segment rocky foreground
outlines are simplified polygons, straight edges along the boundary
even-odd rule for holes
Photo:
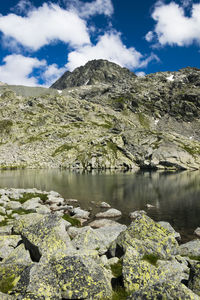
[[[4,85],[0,86],[0,169],[31,168],[57,168],[80,169],[111,169],[136,170],[140,168],[157,169],[200,169],[200,70],[195,68],[187,68],[174,72],[160,72],[142,77],[138,77],[133,73],[113,63],[103,60],[90,61],[83,67],[78,68],[71,73],[67,72],[49,89]]]
[[[45,192],[34,189],[0,189],[0,299],[9,299],[113,299],[200,299],[200,240],[196,239],[180,246],[177,241],[181,238],[168,223],[162,222],[157,223],[148,217],[144,211],[134,212],[130,214],[132,221],[128,227],[109,218],[122,215],[119,211],[112,208],[106,203],[101,203],[102,210],[96,216],[96,220],[90,220],[90,212],[81,209],[78,205],[77,200],[71,199],[64,199],[56,192]]]

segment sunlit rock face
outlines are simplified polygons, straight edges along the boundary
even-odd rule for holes
[[[0,86],[0,131],[1,135],[0,146],[0,168],[51,168],[92,169],[130,169],[135,170],[139,168],[148,169],[199,169],[200,163],[200,75],[199,69],[189,67],[175,72],[160,72],[142,77],[138,77],[132,72],[113,63],[103,60],[94,60],[81,67],[66,73],[49,89],[18,86]]]

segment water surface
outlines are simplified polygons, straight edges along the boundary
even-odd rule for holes
[[[170,222],[175,229],[180,232],[184,241],[195,238],[193,231],[200,226],[200,171],[175,173],[157,172],[118,173],[107,172],[105,173],[84,173],[56,170],[15,170],[13,171],[0,171],[0,187],[29,188],[35,187],[39,189],[48,191],[53,190],[57,191],[65,198],[73,198],[78,199],[81,206],[87,209],[92,206],[91,202],[99,203],[102,201],[108,202],[113,207],[122,211],[123,216],[119,221],[126,224],[130,224],[129,213],[133,211],[143,209],[147,211],[149,216],[157,221],[161,220]],[[147,210],[146,204],[151,204],[156,207]],[[95,210],[94,204],[92,209]]]

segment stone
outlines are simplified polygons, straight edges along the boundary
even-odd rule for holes
[[[199,296],[200,296],[200,262],[198,262],[196,263],[191,266],[191,270],[188,286],[191,290]]]
[[[199,238],[200,236],[200,227],[199,227],[195,229],[194,234],[196,234]]]
[[[150,286],[146,286],[137,291],[133,292],[130,296],[127,297],[127,300],[133,300],[138,299],[136,300],[151,299],[165,299],[172,300],[176,299],[193,300],[199,300],[199,297],[189,289],[183,284],[179,284],[169,281],[171,282],[163,283],[154,283],[156,284]]]
[[[41,261],[47,261],[56,254],[57,258],[60,254],[61,258],[66,251],[68,247],[73,248],[71,241],[66,231],[66,221],[52,214],[44,215],[32,213],[27,215],[22,216],[19,220],[15,221],[13,228],[14,232],[21,234],[24,243],[26,247],[30,252],[32,260],[37,262]]]
[[[105,202],[101,202],[100,207],[103,208],[110,208],[111,207],[110,204],[109,204]]]
[[[49,214],[51,211],[49,207],[48,209],[48,207],[44,205],[40,205],[40,206],[36,208],[36,212],[39,214]]]
[[[5,217],[0,215],[0,222],[4,221],[5,219]]]
[[[40,204],[41,200],[39,197],[37,197],[27,200],[24,204],[23,202],[22,208],[26,210],[32,210],[36,211],[36,208],[40,207],[42,205]]]
[[[176,232],[169,222],[159,221],[158,224],[159,224],[166,229],[171,233],[172,233],[177,240],[181,240],[181,236],[180,233]]]
[[[78,208],[74,208],[73,211],[72,209],[73,215],[74,218],[87,219],[89,218],[90,212],[89,212],[85,210],[83,210],[79,207],[76,207]]]
[[[88,224],[90,226],[93,228],[98,228],[110,226],[116,226],[120,224],[120,223],[117,222],[109,219],[97,219],[99,220],[95,220]]]
[[[2,235],[6,236],[11,234],[12,232],[12,225],[8,225],[4,226],[0,226],[0,235]]]
[[[6,213],[6,209],[5,208],[0,206],[0,213],[5,215]]]
[[[119,210],[115,209],[111,208],[113,209],[110,209],[104,212],[97,213],[96,216],[98,218],[109,218],[120,217],[122,214]]]
[[[135,219],[139,216],[141,215],[148,214],[143,210],[138,210],[140,211],[135,211],[130,213],[129,216],[130,218],[134,220]]]
[[[179,251],[180,255],[184,256],[193,257],[199,257],[200,255],[200,240],[198,239],[196,240],[194,240],[181,245],[180,244]]]
[[[6,294],[0,292],[0,299],[3,300],[15,300],[15,297],[10,295]]]
[[[2,260],[2,264],[11,264],[15,265],[16,264],[28,266],[32,264],[32,262],[29,251],[25,249],[25,247],[23,243],[22,243],[17,246],[18,247],[13,248],[13,249],[7,257]]]
[[[18,244],[21,240],[21,237],[18,235],[0,235],[0,258],[3,259],[7,257],[13,250]]]
[[[115,256],[119,252],[121,256],[125,253],[127,248],[131,247],[141,254],[140,255],[152,254],[157,257],[163,259],[167,259],[178,253],[178,244],[175,238],[164,228],[155,222],[149,217],[145,215],[139,215],[128,227],[124,232],[122,232],[112,244],[109,250],[112,256]]]
[[[22,204],[20,202],[16,201],[9,201],[8,203],[7,201],[6,208],[8,210],[16,210],[21,208],[22,206]]]

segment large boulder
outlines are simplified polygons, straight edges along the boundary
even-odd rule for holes
[[[0,234],[0,258],[3,259],[7,257],[13,250],[18,244],[21,240],[21,237],[18,235],[5,235],[1,236]]]
[[[191,267],[191,271],[189,280],[189,284],[188,285],[191,290],[200,296],[200,262],[196,262],[198,263],[194,263]]]
[[[73,247],[70,240],[69,236],[66,231],[66,221],[60,218],[55,215],[49,214],[47,215],[35,214],[34,213],[23,216],[18,220],[14,224],[13,228],[16,233],[21,235],[24,243],[27,249],[29,249],[32,260],[38,262],[42,259],[44,261],[48,261],[54,254],[58,256],[59,252],[61,256],[67,251],[67,248]]]
[[[187,256],[192,258],[199,257],[200,257],[200,239],[198,239],[196,240],[190,241],[184,244],[180,245],[179,252],[182,256]]]
[[[151,254],[159,258],[163,259],[167,259],[174,255],[178,254],[178,244],[174,236],[166,229],[155,222],[149,217],[145,215],[139,215],[124,232],[122,232],[114,242],[110,248],[110,252],[112,256],[121,256],[125,253],[127,248],[131,247],[137,251],[141,256]]]
[[[152,286],[146,286],[128,296],[127,300],[136,300],[152,299],[156,300],[163,299],[172,300],[176,299],[177,300],[181,299],[188,300],[199,300],[199,296],[195,294],[183,284],[178,284],[173,282],[169,282],[164,284],[162,283],[156,283]]]

